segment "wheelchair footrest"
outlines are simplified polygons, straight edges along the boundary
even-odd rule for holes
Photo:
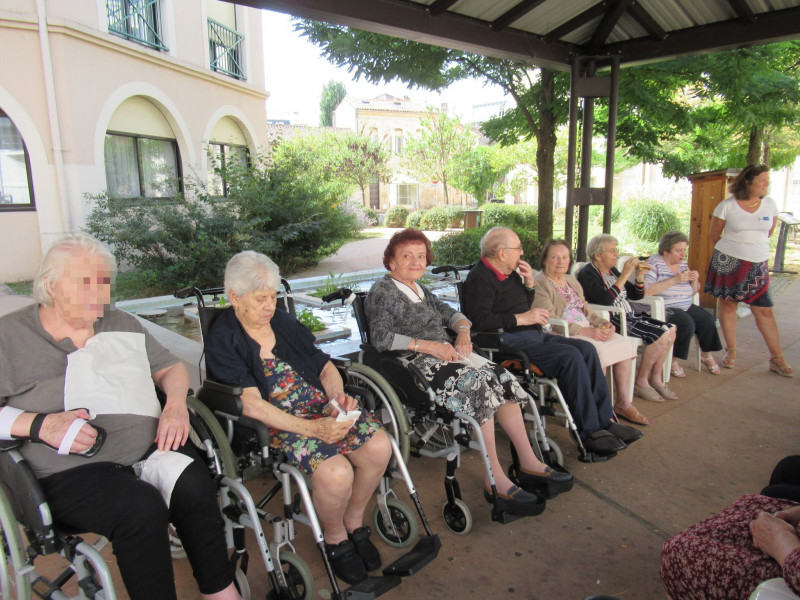
[[[371,600],[387,592],[397,586],[402,582],[401,578],[396,576],[388,577],[375,577],[371,576],[343,591],[343,597],[347,600]]]
[[[398,576],[403,577],[412,575],[436,558],[441,547],[441,541],[438,535],[423,536],[410,552],[402,556],[382,570],[383,576]]]
[[[585,453],[581,453],[578,458],[580,462],[591,463],[600,462],[604,462],[609,460],[617,456],[617,452],[600,454],[597,453],[587,452]]]

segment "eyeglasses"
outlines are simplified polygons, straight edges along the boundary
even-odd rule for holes
[[[523,248],[520,246],[517,247],[504,247],[502,248],[506,249],[514,250],[522,252]]]

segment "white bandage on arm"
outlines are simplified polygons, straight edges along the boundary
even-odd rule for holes
[[[0,440],[9,440],[16,439],[12,436],[11,432],[13,424],[19,415],[23,414],[25,411],[20,409],[8,406],[0,407]]]
[[[66,455],[70,453],[70,449],[78,434],[83,425],[88,421],[79,418],[74,420],[68,429],[58,449],[57,453],[60,455]]]

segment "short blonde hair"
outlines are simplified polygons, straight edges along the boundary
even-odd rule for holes
[[[280,286],[281,280],[278,266],[269,258],[265,255],[257,252],[248,250],[234,255],[228,262],[225,270],[224,283],[226,294],[230,297],[231,291],[240,297],[257,290],[266,289],[277,291]]]
[[[83,254],[101,257],[109,266],[112,282],[116,275],[117,267],[115,258],[103,244],[91,236],[81,233],[68,235],[54,243],[45,253],[34,280],[32,290],[32,296],[38,303],[44,306],[52,306],[54,301],[53,297],[50,291],[55,283],[63,276],[65,261],[70,257]]]
[[[596,261],[596,256],[603,253],[605,244],[608,243],[618,244],[618,239],[609,234],[600,234],[590,239],[587,244],[586,251],[587,259],[592,262]]]

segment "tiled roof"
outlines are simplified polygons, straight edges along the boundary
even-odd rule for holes
[[[346,102],[358,110],[363,111],[404,112],[425,113],[429,107],[423,104],[412,102],[407,96],[403,98],[399,98],[386,94],[382,94],[372,99],[361,99],[350,96],[346,96],[343,102]]]
[[[332,127],[317,127],[306,125],[267,124],[266,128],[268,137],[271,140],[279,137],[285,139],[289,139],[302,136],[316,135],[323,132],[344,133],[352,131],[348,128]]]

